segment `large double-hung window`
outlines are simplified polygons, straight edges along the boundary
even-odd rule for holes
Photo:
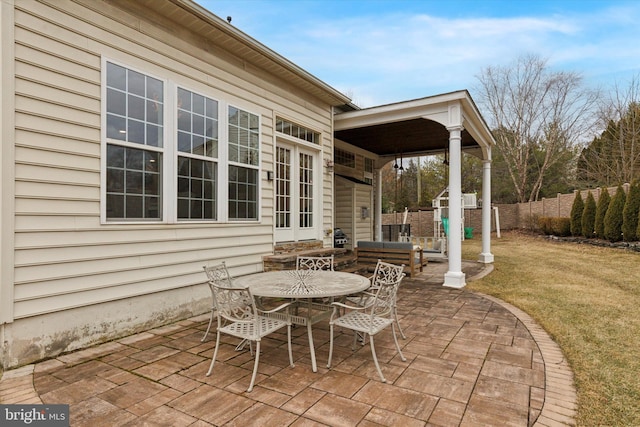
[[[105,62],[105,114],[104,217],[107,222],[146,221],[178,222],[187,221],[220,221],[257,220],[259,216],[260,126],[259,116],[248,111],[178,85],[111,62]],[[220,203],[224,195],[228,199],[228,203]]]
[[[142,220],[162,220],[162,180],[164,109],[164,85],[162,81],[111,63],[107,63],[106,92],[106,135],[108,140],[114,142],[107,145],[106,192],[107,218],[123,220],[133,219]]]
[[[259,120],[258,116],[234,107],[229,107],[228,114],[228,155],[229,159],[228,174],[228,208],[230,220],[257,219],[257,208],[259,151]]]
[[[182,88],[178,88],[177,122],[178,126],[177,133],[178,152],[177,181],[177,210],[179,219],[202,219],[213,220],[217,219],[216,203],[218,166],[218,103],[214,100]]]

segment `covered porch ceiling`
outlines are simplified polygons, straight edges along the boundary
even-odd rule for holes
[[[490,160],[490,147],[494,144],[494,140],[484,120],[477,109],[468,92],[465,90],[426,98],[336,114],[334,121],[334,134],[335,138],[380,156],[382,165],[397,156],[410,157],[442,153],[449,148],[449,127],[463,126],[461,145],[463,151],[483,159]]]

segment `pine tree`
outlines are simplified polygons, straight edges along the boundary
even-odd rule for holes
[[[582,235],[587,238],[593,238],[595,230],[595,220],[597,207],[593,194],[589,191],[585,202],[582,217]]]
[[[640,182],[632,184],[627,195],[625,205],[623,211],[623,217],[622,232],[624,241],[629,242],[638,240],[637,230],[638,226],[638,214],[640,210]]]
[[[582,234],[582,216],[584,208],[584,203],[580,191],[576,191],[575,196],[570,215],[570,227],[572,236],[578,236]]]
[[[603,239],[605,238],[604,229],[604,219],[610,203],[611,198],[606,188],[604,188],[601,193],[599,199],[597,203],[597,207],[594,228],[596,237]]]
[[[623,212],[626,199],[626,195],[622,186],[619,185],[615,194],[611,200],[604,219],[604,234],[606,239],[612,242],[617,242],[622,240],[622,234]]]

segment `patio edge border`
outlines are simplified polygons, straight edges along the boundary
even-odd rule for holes
[[[492,296],[478,292],[473,292],[493,302],[502,306],[517,317],[529,331],[537,344],[544,362],[545,382],[545,395],[542,410],[532,427],[573,426],[577,425],[575,419],[577,407],[577,394],[574,383],[573,373],[559,346],[555,343],[544,329],[528,314],[515,306]]]

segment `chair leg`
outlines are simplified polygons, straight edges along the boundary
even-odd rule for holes
[[[359,332],[358,332],[354,330],[354,337],[352,345],[352,351],[355,351],[356,349],[357,339],[358,341],[359,336]]]
[[[400,356],[402,361],[406,361],[406,359],[401,350],[398,342],[397,337],[394,326],[393,322],[391,326],[394,340],[397,350]]]
[[[330,344],[329,353],[328,357],[327,368],[330,368],[331,366],[332,357],[333,349],[333,344],[334,338],[333,334],[334,330],[334,326],[331,322],[330,325]]]
[[[206,376],[210,376],[211,373],[215,363],[219,346],[220,338],[220,331],[217,331],[215,348],[211,363],[208,371],[206,375]]]
[[[202,336],[201,342],[204,342],[206,338],[207,337],[213,322],[214,318],[214,312],[212,309],[207,329],[206,330],[203,337]]]
[[[402,329],[399,323],[398,318],[397,311],[397,307],[394,306],[394,315],[395,321],[398,327],[398,329],[403,339],[407,339],[407,338]]]
[[[288,324],[287,326],[288,342],[288,349],[290,364],[291,368],[295,366],[293,360],[292,354],[291,337],[291,324]]]
[[[251,392],[253,388],[255,380],[257,375],[257,371],[259,362],[260,352],[260,340],[256,341],[256,352],[254,364],[254,367],[250,384],[248,389],[247,392]]]
[[[369,334],[370,339],[370,343],[372,355],[374,362],[382,382],[386,384],[386,380],[385,377],[384,377],[378,362],[376,353],[374,345],[374,339],[373,335]]]
[[[317,372],[317,367],[315,351],[313,338],[312,331],[312,326],[310,321],[308,321],[307,324],[308,339],[309,341],[310,353],[312,365],[312,370],[313,372]]]

